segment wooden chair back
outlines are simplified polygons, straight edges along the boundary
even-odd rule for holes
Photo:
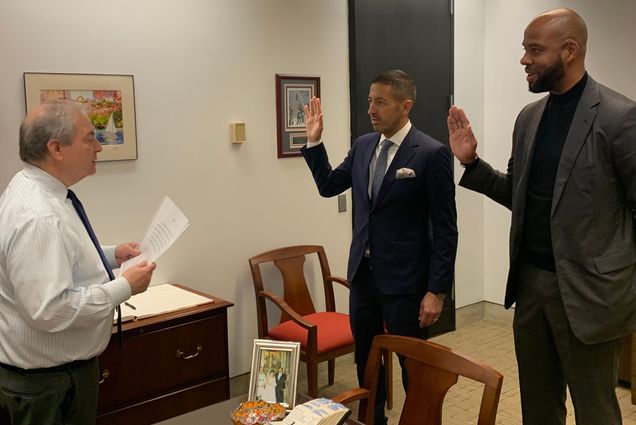
[[[291,307],[295,312],[302,316],[316,312],[304,274],[304,266],[307,255],[317,254],[319,262],[325,291],[326,311],[335,311],[335,302],[332,282],[326,279],[331,274],[323,246],[314,245],[300,245],[274,249],[252,257],[249,260],[255,290],[257,294],[262,291],[269,291],[264,285],[260,267],[266,263],[273,263],[281,273],[283,281],[283,288],[282,297],[285,303]],[[267,336],[268,323],[267,318],[266,297],[257,297],[257,310],[259,325],[259,339]],[[292,319],[283,310],[279,323]]]
[[[442,421],[442,404],[449,388],[457,382],[459,375],[484,384],[477,425],[494,425],[502,386],[503,376],[491,367],[441,345],[421,339],[391,335],[379,335],[374,338],[365,373],[363,389],[368,389],[368,398],[356,397],[361,400],[359,419],[366,424],[373,424],[373,409],[381,359],[388,352],[394,352],[403,358],[408,380],[405,401],[400,418],[399,425],[440,425]]]
[[[251,257],[249,261],[256,297],[258,325],[258,337],[290,341],[297,341],[301,343],[300,360],[307,364],[308,394],[313,397],[317,396],[317,379],[318,363],[328,361],[328,383],[333,385],[335,373],[335,358],[353,352],[354,344],[347,314],[336,312],[335,296],[333,286],[334,282],[348,288],[348,282],[339,276],[331,276],[326,254],[322,246],[312,245],[302,245],[274,249]],[[304,267],[308,255],[317,255],[320,266],[325,299],[325,310],[317,312],[315,307],[305,278]],[[265,287],[261,269],[261,265],[272,262],[281,273],[283,282],[282,294]],[[269,326],[267,310],[268,306],[281,312],[280,322],[271,327]]]

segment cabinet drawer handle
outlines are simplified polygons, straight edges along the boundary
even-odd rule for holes
[[[188,360],[192,359],[196,357],[202,352],[203,348],[201,344],[197,344],[196,349],[196,353],[189,355],[184,355],[184,353],[181,349],[177,349],[176,353],[176,357],[178,358],[182,358],[184,360]]]
[[[104,369],[101,374],[101,376],[98,382],[101,384],[110,376],[110,372],[108,369]]]

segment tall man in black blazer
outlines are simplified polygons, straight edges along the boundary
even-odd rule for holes
[[[485,194],[511,210],[510,263],[505,302],[507,308],[516,302],[514,325],[515,345],[518,364],[524,425],[565,424],[565,397],[567,384],[574,404],[577,425],[613,425],[622,423],[616,395],[619,338],[636,329],[636,249],[633,212],[636,195],[636,103],[598,83],[587,74],[584,63],[587,37],[586,25],[577,13],[569,9],[556,9],[537,16],[525,30],[523,44],[525,51],[520,63],[525,67],[530,92],[551,92],[548,96],[526,106],[519,115],[514,127],[512,153],[506,174],[494,170],[475,154],[477,142],[464,112],[455,106],[450,109],[448,122],[452,151],[466,169],[459,185]]]
[[[451,291],[457,242],[455,195],[452,168],[452,155],[447,147],[416,129],[408,118],[416,97],[415,84],[410,76],[398,69],[381,74],[372,81],[369,94],[369,114],[375,132],[357,138],[344,161],[335,169],[330,166],[326,150],[322,142],[323,118],[319,99],[313,98],[304,111],[309,143],[301,150],[311,170],[320,194],[325,197],[331,197],[351,188],[354,208],[353,231],[347,274],[350,285],[350,310],[351,326],[356,344],[355,355],[358,377],[361,384],[373,337],[384,332],[385,325],[390,333],[411,336],[426,337],[426,327],[436,321],[441,313],[444,296]],[[375,424],[387,423],[383,413],[387,390],[381,376],[375,408]]]

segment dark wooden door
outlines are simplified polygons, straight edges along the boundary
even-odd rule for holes
[[[417,89],[417,98],[411,116],[411,121],[417,128],[448,145],[446,118],[451,101],[453,90],[453,0],[349,0],[350,85],[351,121],[352,140],[359,135],[372,131],[367,111],[367,100],[370,81],[381,72],[391,69],[400,69],[413,76]],[[445,300],[443,316],[430,330],[433,335],[455,330],[455,304],[454,297]]]

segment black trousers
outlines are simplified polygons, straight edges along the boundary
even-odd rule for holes
[[[363,383],[365,369],[373,338],[377,335],[385,334],[385,326],[389,333],[399,335],[424,338],[428,337],[427,328],[420,328],[418,319],[420,306],[424,293],[417,294],[391,295],[381,293],[374,284],[373,275],[367,258],[363,258],[352,282],[350,291],[349,308],[351,327],[355,343],[355,359],[359,384]],[[385,370],[381,368],[375,407],[375,425],[386,423],[384,413],[384,406],[386,402]],[[403,367],[402,373],[403,383],[406,389],[408,377]]]
[[[622,423],[621,414],[615,391],[618,379],[619,339],[595,344],[583,344],[572,332],[563,304],[555,273],[537,268],[529,263],[524,263],[522,269],[513,325],[520,384],[523,425],[564,425],[566,421],[566,385],[571,393],[577,425],[618,425]]]
[[[98,362],[96,358],[89,360],[76,362],[48,369],[24,370],[0,364],[0,410],[5,411],[11,419],[11,425],[88,425],[96,423],[97,402],[98,394]]]

